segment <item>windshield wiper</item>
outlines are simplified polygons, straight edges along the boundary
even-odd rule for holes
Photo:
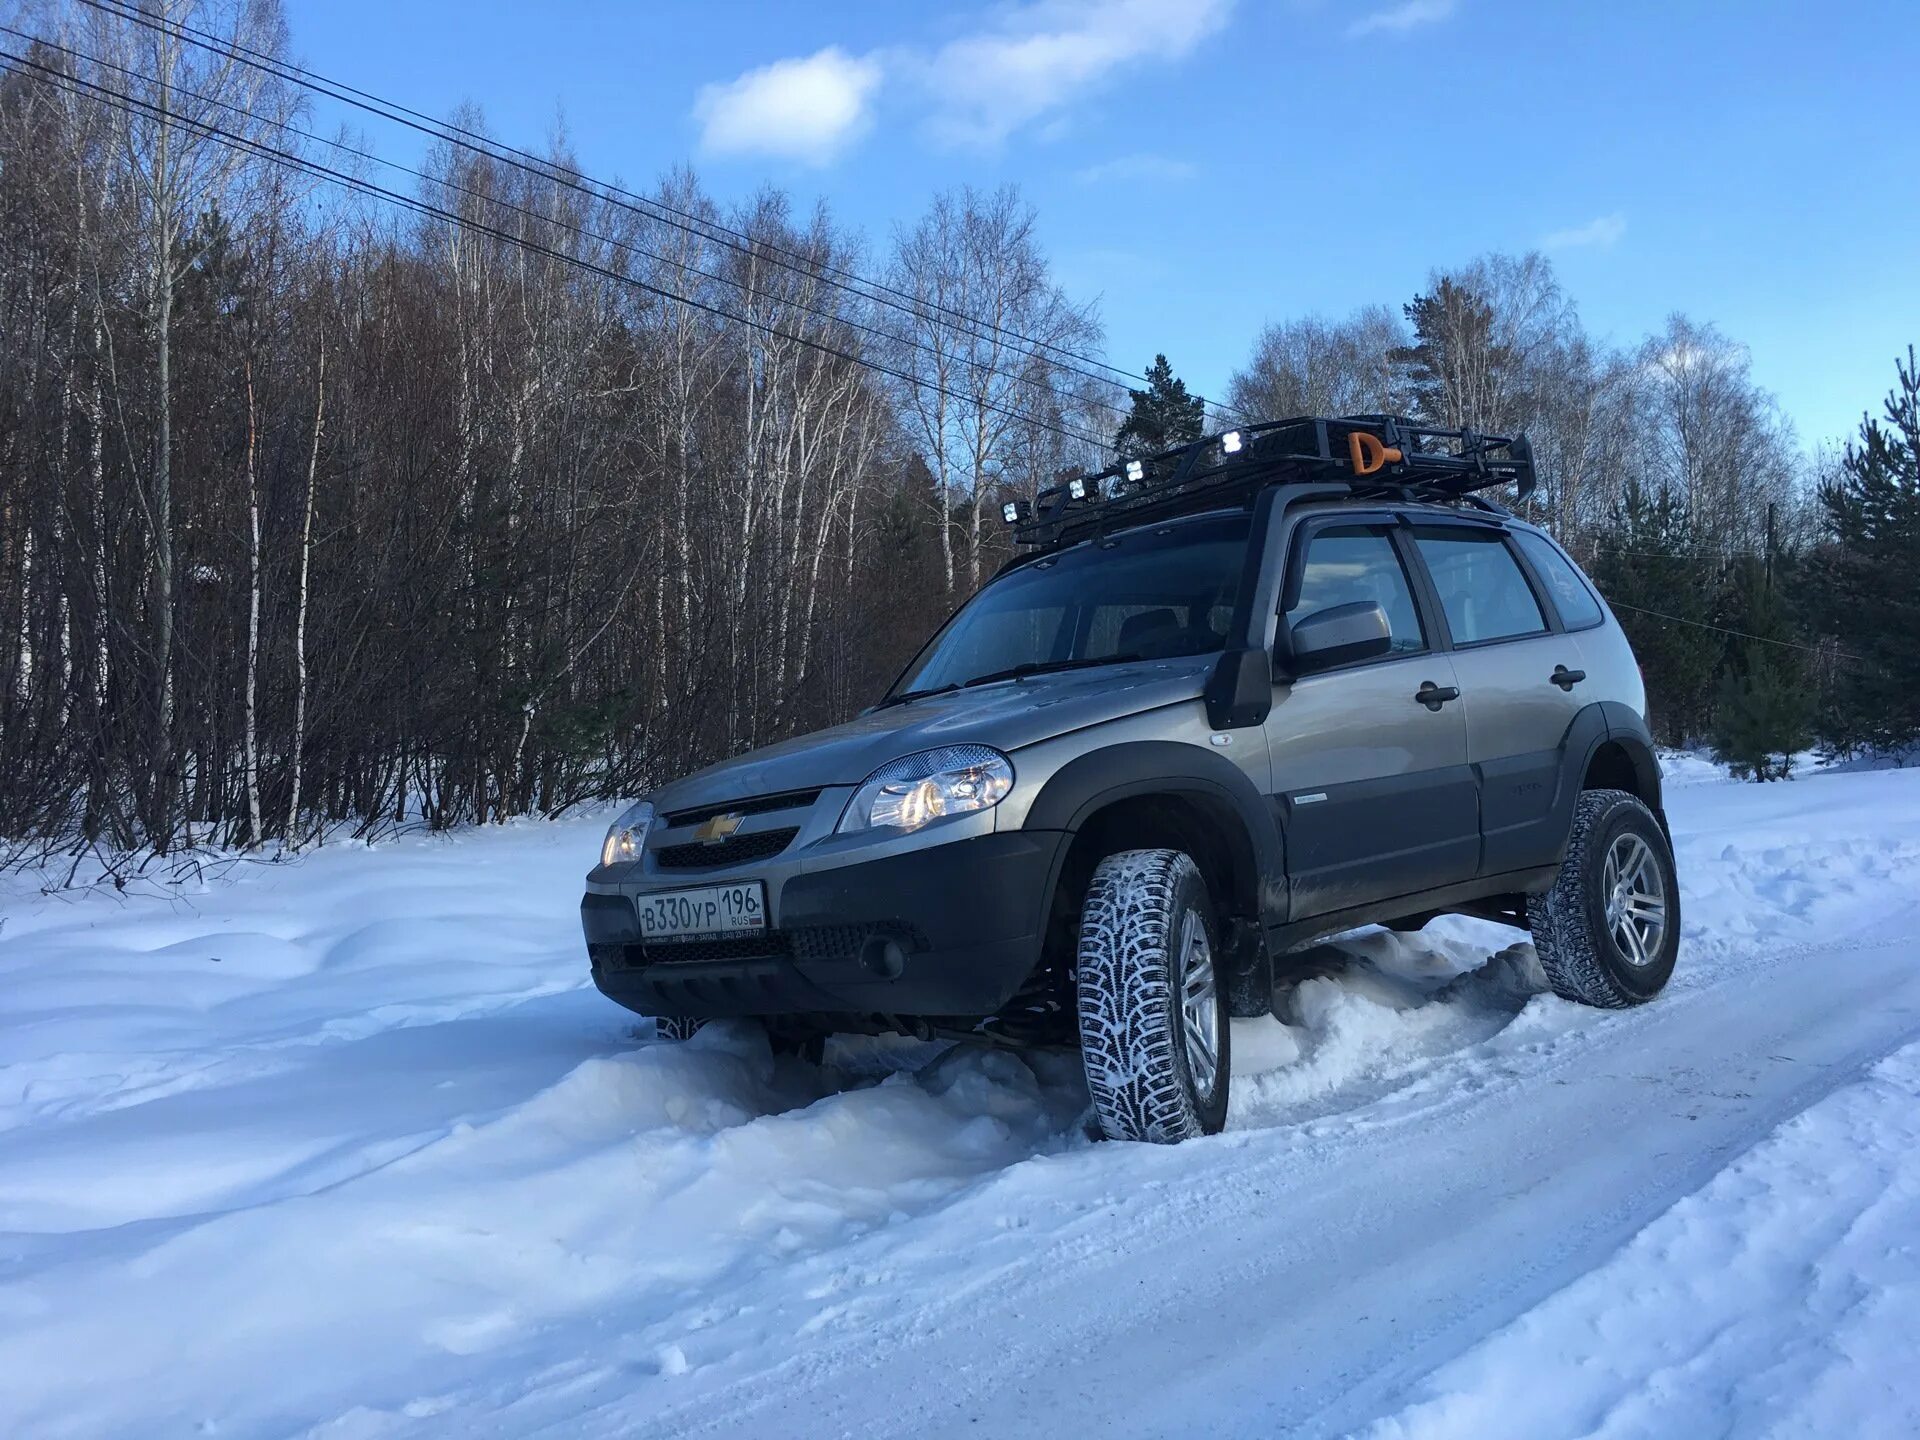
[[[961,688],[961,683],[954,683],[925,689],[904,691],[885,697],[872,708],[877,711],[912,701],[955,691]]]
[[[1130,653],[1105,656],[1053,661],[1027,662],[1002,670],[974,677],[963,682],[966,688],[1025,677],[1032,675],[1141,660],[1142,656]]]
[[[925,689],[904,691],[887,697],[873,707],[878,710],[920,699],[951,693],[957,690],[1022,678],[1032,675],[1142,660],[1143,656],[1133,653],[1053,661],[1027,662],[998,671],[991,672],[962,681]]]

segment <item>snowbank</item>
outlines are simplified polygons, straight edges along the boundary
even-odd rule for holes
[[[1912,1376],[1913,1340],[1920,1332],[1920,1061],[1920,1045],[1888,1057],[1865,1079],[1818,1102],[1638,1234],[1620,1253],[1429,1379],[1426,1398],[1367,1429],[1368,1440],[1475,1440],[1498,1434],[1535,1436],[1748,1435],[1895,1436],[1920,1434],[1920,1388]]]
[[[1728,1041],[1728,998],[1789,994],[1800,957],[1906,942],[1920,913],[1920,774],[1823,775],[1785,785],[1688,784],[1671,795],[1686,909],[1682,967],[1668,1000],[1628,1016],[1599,1015],[1542,995],[1536,959],[1517,931],[1446,918],[1416,937],[1367,930],[1323,949],[1280,1020],[1237,1022],[1229,1134],[1173,1150],[1089,1144],[1074,1060],[865,1042],[835,1045],[821,1068],[772,1056],[752,1026],[717,1026],[681,1048],[656,1043],[587,986],[573,908],[600,819],[326,848],[289,864],[246,866],[182,895],[43,897],[18,882],[0,905],[0,1433],[37,1436],[522,1434],[673,1433],[723,1402],[755,1434],[747,1397],[797,1396],[886,1352],[888,1375],[922,1396],[1094,1342],[1049,1330],[1063,1300],[1017,1314],[962,1366],[911,1367],[1043,1281],[1094,1306],[1085,1321],[1143,1346],[1144,1257],[1174,1235],[1229,1283],[1241,1228],[1304,1217],[1311,1198],[1288,1177],[1443,1140],[1471,1112],[1525,1134],[1553,1075],[1627,1055],[1654,1023]],[[1623,1406],[1630,1368],[1658,1360],[1710,1407],[1713,1378],[1760,1365],[1809,1379],[1808,1415],[1845,1419],[1839,1371],[1792,1318],[1716,1342],[1712,1318],[1758,1297],[1833,1318],[1852,1353],[1875,1358],[1912,1324],[1911,1270],[1865,1263],[1875,1237],[1911,1232],[1913,1171],[1880,1150],[1912,1141],[1889,1098],[1920,1062],[1903,1058],[1816,1129],[1815,1145],[1731,1186],[1644,1255],[1621,1251],[1619,1283],[1565,1296],[1511,1330],[1503,1301],[1464,1311],[1487,1344],[1390,1423],[1445,1434],[1522,1361],[1573,1365],[1578,1332],[1647,1334],[1565,1394]],[[1417,1212],[1425,1176],[1486,1177],[1489,1204],[1527,1216],[1527,1180],[1502,1181],[1499,1149],[1400,1160],[1391,1198]],[[1336,1301],[1368,1236],[1330,1233],[1273,1253],[1313,1268],[1312,1293]],[[1636,1158],[1621,1215],[1665,1207],[1708,1178],[1669,1158]],[[1464,1295],[1503,1294],[1442,1243],[1423,1264]],[[1302,1347],[1281,1398],[1343,1362]],[[1871,1151],[1834,1187],[1809,1184],[1849,1143]],[[1541,1389],[1517,1394],[1552,1434],[1568,1414]],[[1918,1387],[1895,1372],[1880,1413],[1904,1416]],[[910,1428],[905,1408],[869,1412],[863,1432]],[[1379,1328],[1393,1310],[1356,1293],[1356,1323]],[[1789,1016],[1790,1006],[1754,999],[1741,1015]],[[1650,1255],[1672,1268],[1672,1287],[1651,1289]],[[1684,1315],[1690,1286],[1712,1303]]]

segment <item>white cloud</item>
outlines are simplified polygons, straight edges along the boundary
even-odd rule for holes
[[[1552,232],[1541,240],[1542,249],[1555,250],[1585,247],[1610,248],[1620,240],[1626,231],[1626,218],[1618,212],[1598,217],[1582,225]]]
[[[701,147],[710,153],[760,153],[785,157],[816,165],[825,164],[870,126],[872,98],[882,80],[882,67],[874,58],[852,56],[834,46],[806,57],[781,60],[746,73],[729,83],[704,85],[697,97],[693,113],[702,126]]]
[[[1398,4],[1369,13],[1355,21],[1348,29],[1348,35],[1355,38],[1377,33],[1401,34],[1421,26],[1439,22],[1449,17],[1455,9],[1455,0],[1403,0]]]
[[[1181,59],[1226,23],[1234,0],[1032,0],[1003,10],[993,26],[948,42],[918,67],[932,106],[931,127],[937,136],[953,142],[993,145],[1028,124],[1065,108],[1088,89],[1127,69]]]
[[[948,143],[992,146],[1023,130],[1043,142],[1066,133],[1070,105],[1120,73],[1179,60],[1225,25],[1236,0],[1017,0],[993,7],[986,16],[937,47],[903,46],[856,56],[833,46],[806,57],[783,59],[700,91],[693,112],[702,129],[702,148],[712,153],[763,153],[824,165],[871,126],[873,101],[882,84],[917,90],[929,133]]]
[[[1197,174],[1197,168],[1191,161],[1145,152],[1121,156],[1080,169],[1073,176],[1081,184],[1093,185],[1120,182],[1129,183],[1176,182],[1190,180]]]

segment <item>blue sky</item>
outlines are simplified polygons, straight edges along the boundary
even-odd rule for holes
[[[1138,370],[1160,349],[1197,390],[1217,395],[1265,321],[1410,298],[1431,269],[1491,249],[1547,248],[1592,333],[1627,344],[1681,309],[1741,341],[1807,443],[1843,436],[1891,384],[1894,356],[1920,337],[1920,128],[1911,103],[1920,62],[1920,0],[1607,0],[1038,0],[920,5],[874,0],[716,0],[684,5],[551,0],[540,6],[465,0],[286,0],[296,55],[319,71],[438,115],[472,100],[502,139],[538,147],[562,116],[587,172],[642,185],[684,160],[725,200],[772,181],[863,230],[876,250],[941,187],[1017,182],[1036,206],[1055,271],[1076,299],[1098,299],[1113,361]],[[380,153],[406,160],[406,145],[376,133]]]

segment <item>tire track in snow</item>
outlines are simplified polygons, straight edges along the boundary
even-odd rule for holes
[[[1191,1146],[1143,1155],[1129,1146],[1105,1183],[1093,1225],[1025,1237],[1024,1253],[986,1257],[978,1273],[913,1275],[894,1265],[894,1290],[947,1286],[939,1297],[871,1319],[896,1339],[881,1348],[861,1333],[736,1378],[650,1416],[619,1400],[553,1427],[553,1435],[747,1435],[813,1420],[816,1433],[1049,1433],[1067,1406],[1084,1434],[1166,1434],[1209,1414],[1202,1378],[1223,1357],[1241,1396],[1206,1425],[1214,1434],[1334,1434],[1367,1418],[1386,1398],[1586,1268],[1752,1143],[1920,1034],[1920,981],[1911,940],[1892,938],[1786,948],[1720,981],[1729,987],[1780,978],[1793,963],[1861,957],[1876,961],[1861,993],[1879,996],[1894,975],[1907,985],[1868,1037],[1822,1038],[1820,1053],[1788,1062],[1735,1054],[1673,1068],[1666,1034],[1708,1037],[1725,1017],[1720,985],[1699,984],[1677,1004],[1607,1017],[1490,1061],[1495,1084],[1429,1086],[1425,1101],[1290,1127],[1199,1141],[1202,1162],[1179,1174]],[[1642,1146],[1592,1102],[1608,1087],[1648,1086],[1675,1108],[1661,1117],[1658,1148]],[[1426,1317],[1375,1257],[1390,1238],[1460,1289]],[[1555,1190],[1578,1192],[1566,1225],[1519,1244],[1492,1215]],[[1398,1234],[1379,1192],[1438,1180],[1457,1206],[1425,1204],[1433,1246]],[[1576,1167],[1579,1184],[1557,1180],[1554,1163],[1514,1172],[1472,1145],[1477,1132],[1547,1131],[1527,1138],[1536,1153]],[[1323,1186],[1364,1212],[1370,1191],[1380,1230],[1340,1216],[1314,1191]],[[1179,1403],[1146,1384],[1190,1365]],[[1782,996],[1763,986],[1743,1008],[1787,1016]],[[1566,1128],[1598,1149],[1571,1157],[1551,1137]],[[1198,1337],[1207,1354],[1178,1345],[1179,1367],[1159,1347],[1165,1337]],[[1304,1273],[1338,1289],[1330,1304],[1298,1281]],[[1017,1185],[973,1198],[1017,1206]],[[1384,1336],[1373,1310],[1405,1306]],[[969,1390],[955,1396],[940,1377],[967,1374]],[[1015,1313],[1004,1293],[1018,1284],[1028,1292]],[[834,1398],[843,1386],[859,1398],[852,1407]],[[1106,1394],[1135,1396],[1126,1404],[1098,1402]]]

